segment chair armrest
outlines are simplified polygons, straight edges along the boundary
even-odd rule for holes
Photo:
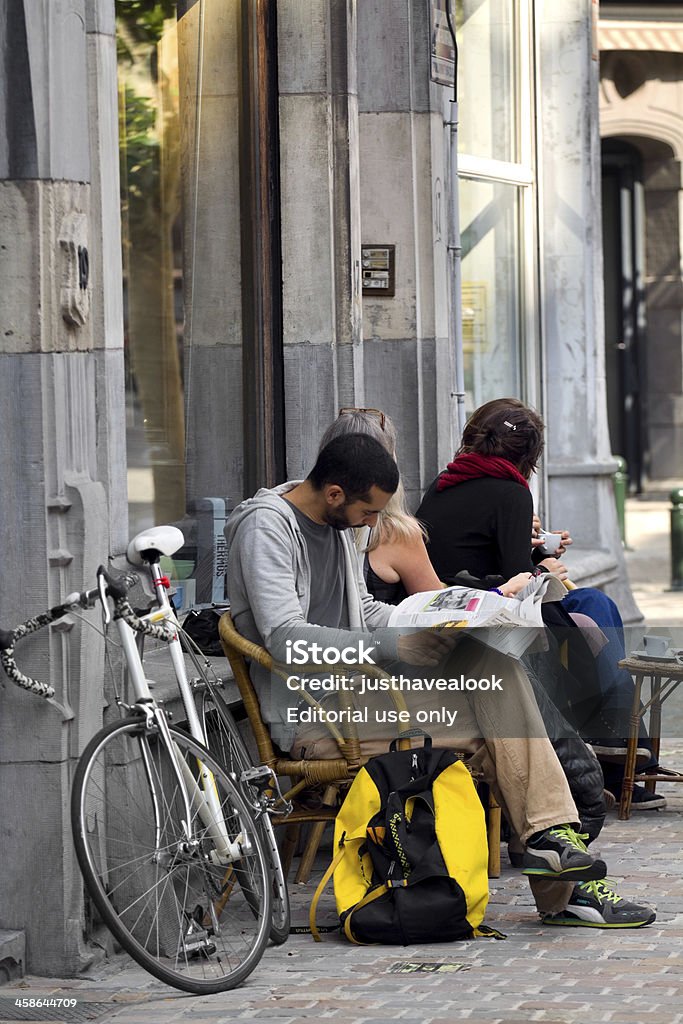
[[[243,657],[254,661],[284,681],[292,674],[286,667],[275,662],[270,654],[265,648],[246,639],[236,630],[229,611],[223,614],[219,620],[219,634],[229,659],[231,649],[237,652]],[[322,719],[325,726],[347,757],[355,761],[360,755],[357,736],[352,734],[344,736],[334,723]],[[390,678],[386,672],[376,666],[364,664],[357,666],[343,666],[346,674],[357,668],[369,675],[386,679]],[[400,690],[390,688],[386,691],[391,698],[397,710],[402,711],[408,710],[403,694]],[[303,688],[299,693],[310,706],[321,710],[324,716],[324,706]],[[311,668],[320,673],[321,665],[305,666],[296,666],[302,674]],[[409,741],[400,740],[399,745],[402,750],[409,745]],[[245,687],[238,681],[246,707]],[[250,688],[256,700],[256,695],[252,685]],[[233,663],[236,679],[239,675]],[[252,716],[248,706],[250,721]]]
[[[246,639],[236,630],[229,612],[225,612],[219,619],[219,635],[229,647],[233,647],[245,657],[256,662],[269,670],[273,669],[273,658],[266,649]]]

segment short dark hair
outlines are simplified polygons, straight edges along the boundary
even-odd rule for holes
[[[321,449],[316,462],[307,479],[318,492],[327,484],[336,484],[342,488],[348,501],[369,500],[369,492],[374,485],[385,493],[392,494],[396,491],[399,481],[399,472],[395,461],[382,444],[368,434],[352,433],[336,437]]]
[[[493,400],[478,408],[472,415],[465,426],[459,453],[474,453],[502,457],[514,465],[525,478],[529,479],[536,467],[544,448],[544,425],[541,416],[518,399],[504,398]]]

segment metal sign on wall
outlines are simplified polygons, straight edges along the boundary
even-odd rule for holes
[[[386,297],[392,297],[395,293],[395,244],[376,244],[374,245],[363,245],[361,251],[362,277],[362,292],[363,296]]]
[[[454,81],[455,53],[446,15],[446,5],[451,4],[450,8],[452,21],[455,27],[455,0],[431,0],[431,43],[430,76],[433,81],[446,86],[452,86]]]

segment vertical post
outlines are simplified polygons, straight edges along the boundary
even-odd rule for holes
[[[615,456],[617,464],[617,468],[613,475],[613,484],[617,515],[619,530],[623,546],[626,547],[626,533],[625,510],[626,491],[628,479],[626,460],[621,456]]]
[[[678,488],[671,491],[670,497],[672,505],[670,513],[671,524],[671,590],[683,590],[683,488]]]
[[[448,240],[449,302],[449,340],[453,349],[455,386],[452,394],[456,403],[456,417],[455,428],[458,447],[463,434],[466,420],[465,411],[464,362],[462,329],[462,250],[459,213],[458,162],[458,48],[450,2],[447,0],[446,7],[447,22],[452,41],[454,65],[453,95],[449,105],[450,117],[448,122],[450,146],[449,171],[449,235]]]
[[[241,258],[243,349],[242,375],[244,400],[243,423],[244,494],[253,494],[260,486],[272,486],[285,477],[284,379],[282,340],[281,252],[280,247],[279,126],[277,88],[277,40],[276,5],[270,0],[242,0],[240,147],[240,199],[243,222]]]

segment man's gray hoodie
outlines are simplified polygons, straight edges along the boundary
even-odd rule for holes
[[[397,632],[386,628],[393,607],[373,600],[365,586],[351,531],[341,531],[345,560],[346,577],[345,581],[349,629],[339,629],[310,623],[308,617],[313,583],[305,540],[292,507],[280,497],[299,484],[296,480],[271,489],[261,489],[254,497],[243,502],[233,511],[225,528],[228,550],[227,585],[232,617],[238,631],[248,639],[267,648],[276,660],[285,663],[286,640],[312,639],[311,628],[316,627],[315,640],[324,647],[341,648],[371,643],[378,663],[397,659]],[[269,722],[273,739],[284,750],[290,750],[296,733],[295,726],[287,722],[287,708],[299,705],[296,693],[288,689],[283,679],[271,675],[259,666],[251,665],[251,674],[258,693],[264,719]]]

